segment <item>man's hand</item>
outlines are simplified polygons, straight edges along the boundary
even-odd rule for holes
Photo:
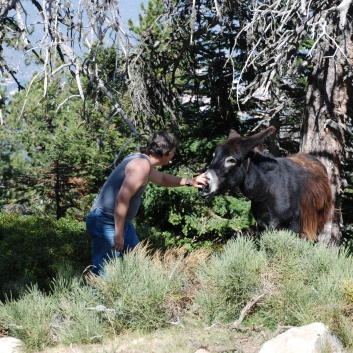
[[[202,188],[203,185],[208,185],[208,181],[206,173],[203,173],[191,179],[190,183],[193,187],[198,188]]]
[[[115,234],[114,237],[114,245],[113,243],[112,248],[116,251],[122,252],[124,248],[124,238],[122,234]]]

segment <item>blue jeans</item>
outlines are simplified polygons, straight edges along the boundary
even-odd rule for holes
[[[87,232],[92,236],[92,266],[93,264],[92,272],[97,275],[104,274],[104,263],[115,257],[120,257],[121,253],[111,249],[114,242],[115,225],[114,227],[114,219],[109,217],[104,216],[98,208],[95,209],[90,211],[86,219],[86,226]],[[124,226],[124,248],[123,252],[133,249],[140,242],[136,234],[135,228],[131,222],[127,222]]]

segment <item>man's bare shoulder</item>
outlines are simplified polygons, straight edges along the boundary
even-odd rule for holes
[[[135,158],[128,163],[125,168],[125,173],[138,172],[145,174],[145,173],[149,174],[151,170],[151,166],[147,159],[142,157],[140,158]]]

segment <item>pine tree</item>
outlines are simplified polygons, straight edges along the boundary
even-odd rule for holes
[[[32,212],[54,216],[58,219],[66,215],[70,215],[79,219],[83,219],[94,197],[111,169],[111,165],[116,155],[126,140],[116,128],[113,121],[104,132],[104,118],[108,113],[100,109],[93,111],[94,99],[99,99],[92,94],[92,98],[87,104],[92,107],[90,119],[86,114],[81,100],[75,98],[76,92],[71,82],[72,78],[63,75],[51,81],[45,96],[40,82],[35,82],[29,96],[25,98],[25,92],[17,93],[8,106],[8,111],[4,118],[5,122],[0,132],[6,148],[3,152],[3,166],[8,172],[3,177],[5,181],[2,191],[3,202],[23,204]],[[67,97],[72,97],[70,103],[60,108],[60,103]],[[28,100],[22,113],[24,99]],[[102,109],[108,110],[108,106],[101,105]],[[89,124],[89,119],[96,123]]]

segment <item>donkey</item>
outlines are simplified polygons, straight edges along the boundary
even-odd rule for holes
[[[206,172],[209,180],[208,186],[204,186],[199,192],[202,197],[206,198],[217,195],[238,187],[245,197],[251,200],[251,210],[260,231],[267,228],[278,229],[288,229],[313,242],[317,241],[317,236],[323,228],[331,215],[332,205],[332,194],[327,172],[323,164],[316,158],[308,154],[300,153],[284,158],[276,158],[268,153],[260,151],[257,147],[269,136],[276,131],[275,127],[271,126],[266,129],[248,138],[242,137],[232,129],[228,140],[219,145],[215,150],[212,161]]]

